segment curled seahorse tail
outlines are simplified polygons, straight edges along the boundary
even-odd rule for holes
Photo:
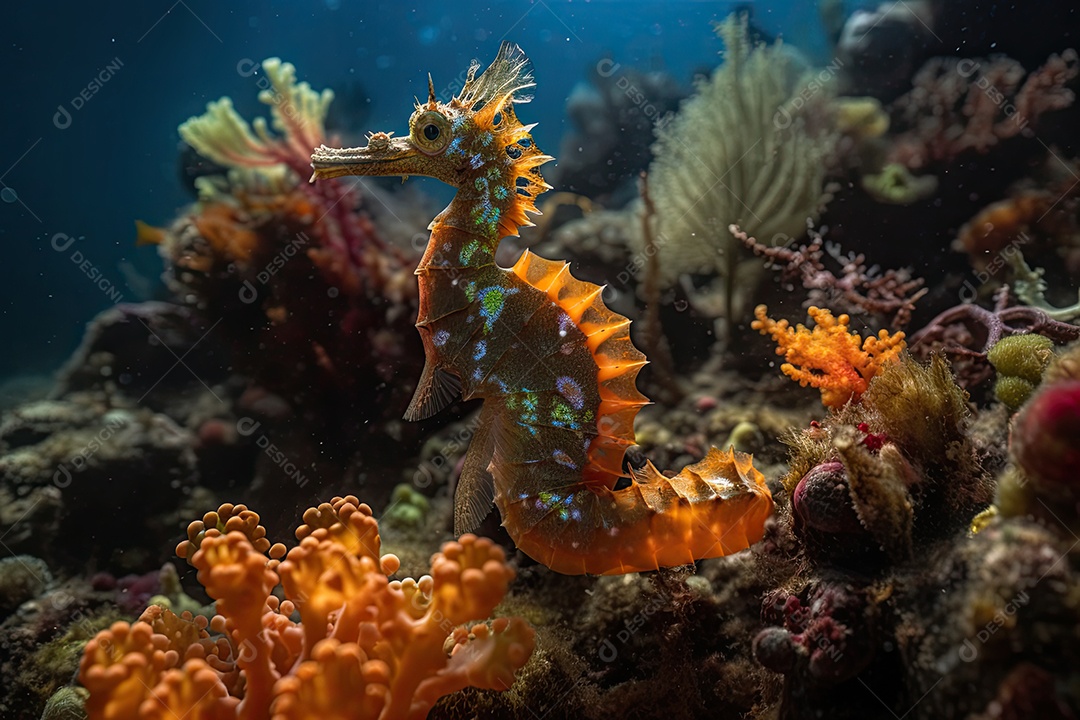
[[[505,475],[510,466],[492,462],[496,491],[495,500],[508,533],[522,551],[556,571],[567,574],[620,574],[688,564],[700,559],[723,556],[741,551],[762,538],[766,518],[772,513],[773,502],[763,476],[752,466],[752,456],[729,449],[726,453],[713,447],[702,461],[686,467],[672,479],[662,475],[651,463],[634,472],[631,485],[616,491],[579,482],[565,485],[560,489],[512,495],[500,489],[515,487]]]

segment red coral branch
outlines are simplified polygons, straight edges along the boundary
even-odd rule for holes
[[[770,247],[749,236],[734,225],[728,227],[733,235],[757,255],[768,259],[781,273],[783,279],[789,281],[798,278],[809,292],[804,306],[830,306],[849,314],[870,314],[885,319],[885,324],[895,328],[902,328],[909,322],[917,300],[927,293],[923,278],[914,278],[907,269],[881,271],[877,266],[867,267],[865,255],[849,253],[845,256],[837,246],[826,247],[823,237],[819,232],[809,229],[811,242],[794,249],[787,246]],[[824,260],[826,253],[841,266],[838,274],[827,268]]]

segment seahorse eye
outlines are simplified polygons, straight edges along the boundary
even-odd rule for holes
[[[452,138],[452,132],[450,122],[443,113],[435,110],[421,110],[414,114],[410,123],[412,140],[418,149],[425,154],[432,156],[438,155],[444,151]]]

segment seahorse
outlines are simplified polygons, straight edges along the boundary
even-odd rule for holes
[[[648,400],[636,387],[637,374],[647,359],[631,342],[628,319],[608,309],[602,300],[603,287],[572,277],[568,263],[544,259],[526,250],[510,269],[497,266],[495,256],[501,237],[514,236],[537,214],[536,196],[549,189],[538,168],[554,158],[539,151],[531,137],[533,126],[520,123],[514,105],[532,100],[524,92],[535,85],[529,60],[518,46],[504,41],[493,63],[482,74],[474,60],[459,93],[445,103],[438,99],[429,73],[427,103],[416,102],[406,138],[383,132],[369,133],[366,147],[338,149],[321,146],[312,153],[313,180],[346,176],[427,175],[458,189],[451,203],[429,224],[430,239],[417,268],[420,301],[417,324],[427,361],[405,419],[418,420],[434,415],[458,397],[484,399],[455,492],[455,533],[472,531],[495,505],[509,534],[520,550],[553,570],[567,574],[621,574],[682,565],[743,550],[762,538],[773,504],[763,476],[745,453],[710,449],[703,460],[668,478],[649,461],[642,468],[624,467],[624,452],[635,443],[634,419]]]

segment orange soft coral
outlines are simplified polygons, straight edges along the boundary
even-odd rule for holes
[[[225,505],[191,525],[176,552],[197,568],[199,580],[217,603],[218,615],[210,621],[152,606],[135,624],[118,623],[88,643],[79,678],[91,692],[86,708],[91,720],[150,720],[178,716],[189,720],[360,720],[366,718],[420,720],[440,697],[468,686],[505,691],[534,651],[534,630],[518,617],[466,629],[465,624],[488,617],[505,594],[514,574],[501,550],[490,541],[469,535],[447,544],[432,558],[432,574],[418,580],[390,581],[400,564],[395,556],[381,555],[378,527],[369,507],[350,495],[308,510],[296,534],[301,543],[286,554],[281,544],[271,546],[257,515],[242,505]],[[280,582],[286,600],[271,594]]]
[[[808,385],[820,389],[823,405],[834,408],[841,407],[850,400],[857,400],[867,388],[871,379],[886,365],[896,361],[905,346],[903,331],[891,334],[885,330],[864,340],[848,328],[849,316],[844,314],[834,318],[830,310],[814,307],[808,308],[808,313],[816,325],[812,331],[801,324],[792,329],[788,320],[775,321],[768,317],[766,306],[760,305],[755,308],[756,320],[751,323],[752,328],[772,337],[778,344],[776,352],[787,360],[781,367],[782,372],[798,382],[804,387]]]

